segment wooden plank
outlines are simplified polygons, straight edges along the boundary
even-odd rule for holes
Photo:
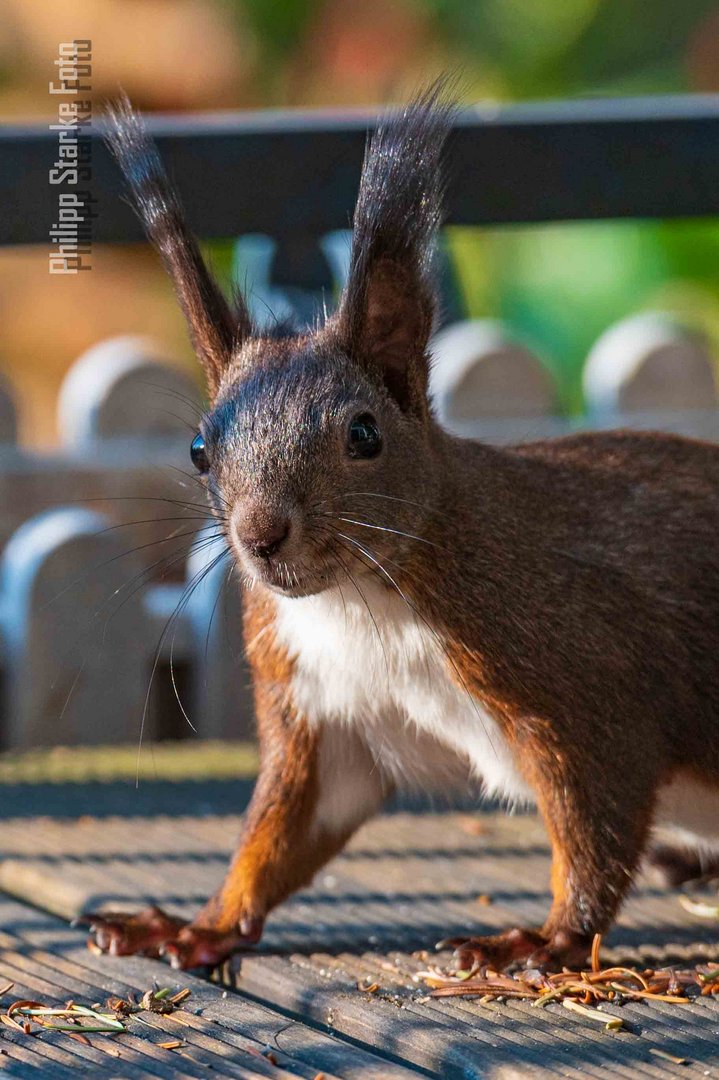
[[[540,1047],[534,1037],[518,1031],[511,1018],[507,1028],[510,1038],[503,1038],[488,1026],[484,1017],[462,1018],[460,1009],[429,1007],[423,1003],[426,996],[415,986],[408,994],[406,983],[400,992],[395,988],[368,995],[356,990],[358,971],[322,956],[308,958],[294,956],[290,960],[278,958],[249,958],[243,963],[240,984],[244,989],[271,999],[291,1011],[328,1024],[331,1029],[364,1041],[373,1040],[417,1065],[451,1078],[492,1074],[511,1064],[517,1076],[536,1075],[598,1076],[600,1072],[592,1068],[585,1046],[576,1044],[569,1049],[581,1056],[581,1067],[572,1070],[562,1042]],[[382,979],[382,971],[372,970],[370,964],[369,977]],[[544,1018],[537,1017],[533,1024],[541,1026]],[[620,1072],[616,1075],[632,1076],[631,1072]]]
[[[130,1077],[134,1074],[131,1066],[138,1061],[138,1052],[144,1055],[144,1067],[151,1073],[165,1078],[175,1074],[177,1054],[161,1053],[162,1049],[143,1030],[146,1025],[150,1031],[159,1031],[163,1041],[187,1038],[184,1022],[178,1025],[178,1019],[148,1016],[143,1014],[140,1021],[127,1025],[135,1034],[123,1035],[110,1039],[103,1037],[88,1038],[90,1047],[52,1034],[60,1046],[81,1059],[104,1064],[103,1054],[113,1051],[130,1067]],[[14,981],[12,997],[43,1001],[51,1006],[60,1006],[69,998],[90,1005],[102,998],[101,988],[86,979],[70,978],[58,968],[52,955],[48,965],[10,949],[2,948],[2,975]],[[237,1071],[230,1070],[230,1076],[267,1075],[270,1070],[270,1062],[256,1067],[253,1059],[245,1070],[240,1064]],[[195,1065],[215,1067],[217,1063],[201,1056],[199,1061],[188,1064],[184,1060],[179,1062],[181,1070],[190,1076],[202,1075],[203,1070]],[[137,1032],[142,1032],[146,1040],[139,1037]],[[46,1033],[42,1033],[45,1040],[51,1037]],[[126,1045],[130,1055],[125,1052]]]
[[[16,984],[0,1004],[6,1007],[10,1000],[26,997],[59,1004],[70,998],[89,1005],[111,994],[124,997],[131,991],[138,995],[155,985],[192,989],[192,995],[183,1011],[167,1018],[143,1012],[140,1021],[130,1021],[128,1033],[116,1037],[92,1036],[90,1048],[47,1031],[34,1038],[9,1033],[22,1054],[28,1046],[65,1066],[94,1063],[93,1075],[117,1075],[116,1068],[131,1080],[152,1076],[174,1078],[205,1076],[207,1068],[227,1077],[267,1076],[279,1080],[300,1076],[311,1080],[321,1071],[327,1079],[365,1077],[371,1080],[408,1080],[416,1073],[304,1025],[262,1005],[188,975],[177,975],[160,963],[134,958],[113,961],[92,955],[84,948],[84,934],[12,901],[0,901],[0,980],[12,979]],[[158,1043],[178,1039],[184,1044],[179,1050],[165,1050]],[[9,1029],[0,1028],[0,1044]],[[266,1056],[268,1049],[276,1063]]]
[[[473,1000],[432,1000],[416,974],[435,954],[416,953],[447,934],[492,932],[517,922],[540,922],[549,905],[549,852],[542,826],[533,815],[387,813],[365,827],[313,883],[271,916],[261,948],[223,969],[224,983],[414,1068],[449,1077],[500,1075],[511,1067],[513,1076],[605,1077],[611,1075],[654,1079],[683,1071],[650,1053],[651,1047],[694,1060],[704,1068],[719,1067],[716,1035],[719,1007],[709,998],[681,1007],[638,1004],[623,1008],[636,1034],[611,1035],[558,1007],[536,1010],[522,1002],[482,1005]],[[241,821],[237,816],[27,822],[9,820],[4,824],[1,843],[0,886],[68,917],[84,904],[135,907],[141,894],[188,916],[221,878]],[[687,914],[674,896],[642,877],[602,952],[608,963],[626,959],[640,964],[717,959],[717,929]],[[55,924],[49,941],[38,925],[31,933],[46,970],[52,970],[54,950],[62,956],[58,969],[78,955],[76,930],[64,942]],[[147,961],[117,961],[88,955],[81,962],[106,984]],[[363,994],[356,985],[365,979],[380,984],[375,994]],[[333,1057],[324,1070],[340,1072]],[[153,963],[150,970],[177,978]],[[480,895],[490,896],[491,904],[477,902]]]
[[[383,815],[360,831],[342,855],[318,875],[312,888],[301,891],[269,918],[265,950],[371,948],[420,949],[449,934],[490,932],[517,921],[540,922],[549,905],[549,851],[541,825],[534,816],[482,815],[477,821],[483,832],[475,836],[465,831],[468,820],[464,814],[418,814],[405,812]],[[96,905],[133,907],[150,898],[188,916],[221,880],[240,828],[241,818],[229,815],[204,817],[120,818],[66,820],[5,820],[0,841],[0,888],[69,918]],[[716,937],[713,927],[683,911],[674,894],[655,888],[648,879],[641,879],[607,942],[607,956],[649,962],[714,956]],[[477,898],[488,895],[492,902],[485,907]]]

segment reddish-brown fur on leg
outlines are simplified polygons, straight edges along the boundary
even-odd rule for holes
[[[493,937],[467,939],[458,943],[458,960],[464,968],[480,963],[503,967],[518,962],[547,967],[582,964],[586,960],[594,934],[605,932],[610,926],[636,872],[649,832],[658,778],[659,756],[650,752],[635,729],[620,747],[612,738],[602,738],[602,731],[611,729],[612,717],[602,715],[602,704],[596,703],[590,732],[585,739],[576,739],[576,720],[572,715],[564,720],[558,702],[548,722],[521,715],[515,706],[495,706],[494,711],[505,731],[523,771],[535,794],[552,846],[552,907],[542,928],[515,929]],[[467,685],[477,685],[486,675],[486,666],[461,651],[458,656]]]
[[[261,752],[260,772],[242,830],[237,851],[222,885],[190,924],[168,919],[158,908],[152,909],[152,920],[142,913],[138,916],[92,916],[92,927],[97,945],[118,954],[137,952],[166,955],[176,967],[214,966],[235,951],[259,941],[265,917],[271,909],[303,885],[344,845],[354,827],[333,828],[314,823],[314,813],[319,795],[319,754],[322,732],[296,713],[289,690],[292,666],[284,650],[275,643],[268,607],[248,596],[246,604],[245,627],[248,652],[254,671],[255,701]]]
[[[341,849],[354,828],[322,828],[313,821],[320,791],[319,762],[321,732],[296,712],[290,696],[291,661],[274,640],[270,611],[266,604],[248,595],[246,602],[245,630],[254,676],[256,710],[261,751],[261,769],[235,857],[221,887],[194,919],[165,950],[175,966],[188,967],[220,961],[231,952],[260,938],[264,919],[271,909],[299,888],[310,882],[316,871]]]

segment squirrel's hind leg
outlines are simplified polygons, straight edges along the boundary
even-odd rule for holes
[[[518,963],[555,970],[583,965],[588,957],[595,934],[607,932],[631,884],[647,842],[656,786],[651,760],[628,760],[617,754],[623,769],[604,759],[593,759],[583,743],[573,752],[554,753],[546,730],[541,738],[522,748],[523,761],[531,763],[527,770],[551,841],[553,904],[542,928],[517,928],[495,936],[455,940],[456,958],[462,969],[485,965],[502,968]]]
[[[706,854],[700,850],[687,849],[669,844],[657,844],[650,849],[646,859],[646,865],[657,883],[667,888],[676,888],[688,882],[719,877],[719,853]]]

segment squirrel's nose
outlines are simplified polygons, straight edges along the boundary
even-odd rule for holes
[[[251,535],[243,537],[243,543],[254,557],[266,560],[277,553],[289,534],[290,528],[290,523],[286,518],[280,521],[269,523],[261,529],[254,529]]]

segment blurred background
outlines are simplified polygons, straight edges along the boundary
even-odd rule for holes
[[[373,106],[402,98],[433,74],[450,68],[460,72],[464,99],[506,102],[585,96],[719,90],[719,3],[701,0],[503,0],[281,0],[0,0],[0,117],[1,121],[50,120],[57,105],[47,92],[48,73],[59,41],[81,35],[93,41],[93,95],[98,105],[123,87],[143,110],[168,112],[273,107]],[[677,223],[629,222],[450,230],[449,242],[468,315],[504,318],[545,358],[555,378],[562,410],[574,413],[582,408],[581,370],[590,345],[607,326],[641,309],[670,309],[719,341],[719,223],[711,219]],[[21,441],[36,446],[52,446],[56,438],[56,396],[65,371],[86,347],[116,333],[150,333],[193,371],[184,329],[159,263],[145,246],[95,248],[92,273],[66,278],[48,276],[44,249],[0,250],[0,370],[10,376],[17,395]],[[215,261],[223,262],[223,245],[215,244]]]

